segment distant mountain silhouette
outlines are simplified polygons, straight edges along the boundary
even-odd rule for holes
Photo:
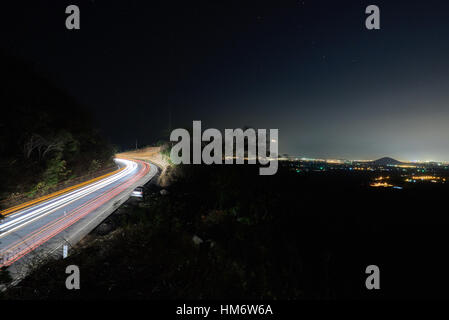
[[[372,162],[373,164],[378,165],[398,165],[403,163],[395,159],[388,157],[384,157],[373,161]]]

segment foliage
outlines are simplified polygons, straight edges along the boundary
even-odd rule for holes
[[[1,269],[0,267],[0,285],[5,285],[9,284],[12,280],[12,279],[6,267],[2,267]]]
[[[112,146],[105,142],[93,128],[92,124],[87,112],[72,98],[36,72],[33,67],[20,60],[0,53],[1,80],[4,85],[0,88],[2,109],[2,116],[0,120],[0,175],[2,179],[0,186],[0,199],[8,197],[14,193],[26,193],[33,195],[69,178],[81,175],[111,163],[113,152]]]
[[[298,174],[287,166],[281,166],[276,176],[259,176],[257,166],[181,166],[176,169],[181,172],[170,187],[168,195],[162,196],[154,186],[148,189],[154,191],[141,203],[130,202],[107,219],[116,229],[110,234],[98,238],[86,247],[81,247],[66,259],[48,263],[22,282],[19,289],[9,289],[6,298],[41,299],[103,298],[160,299],[297,299],[364,298],[374,294],[364,289],[365,269],[369,264],[378,263],[392,274],[404,276],[387,279],[389,286],[384,286],[380,294],[385,295],[394,290],[400,290],[396,296],[435,295],[435,291],[413,289],[417,283],[408,281],[417,270],[426,275],[426,283],[448,283],[439,272],[430,272],[437,265],[443,274],[449,265],[443,260],[447,242],[447,213],[436,208],[438,202],[444,202],[449,188],[444,186],[405,192],[393,190],[377,190],[361,187],[365,177],[363,173],[325,174],[321,173]],[[82,291],[65,290],[65,267],[69,264],[77,264],[82,270]],[[423,233],[427,227],[422,227],[423,214],[439,228],[433,228],[431,233]],[[195,235],[204,241],[198,246],[191,240]],[[415,266],[408,271],[402,267],[411,262]],[[424,192],[429,201],[417,202]],[[392,227],[401,224],[401,229]]]
[[[81,249],[65,260],[53,262],[36,272],[21,284],[21,297],[16,296],[14,289],[9,292],[10,297],[23,298],[33,293],[33,297],[46,298],[148,298],[191,299],[204,298],[293,299],[311,297],[315,294],[304,281],[311,276],[304,274],[304,263],[313,258],[303,244],[308,239],[301,224],[308,221],[306,213],[299,219],[299,206],[286,207],[279,195],[283,192],[288,198],[296,193],[292,190],[288,191],[282,184],[297,179],[297,175],[281,171],[278,177],[260,177],[256,167],[245,168],[237,166],[180,166],[182,173],[171,187],[169,195],[161,196],[156,190],[139,205],[127,205],[112,216],[109,220],[118,229],[109,240],[98,240],[86,248]],[[79,292],[69,292],[60,284],[64,282],[63,266],[69,263],[79,265],[83,271],[82,281],[83,289]],[[325,264],[312,275],[319,278],[327,268]],[[191,239],[195,234],[204,241],[196,246]],[[312,222],[308,228],[319,230]],[[326,296],[325,290],[319,293]],[[318,257],[323,251],[317,251]]]

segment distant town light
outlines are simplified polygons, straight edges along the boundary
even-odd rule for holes
[[[374,187],[394,187],[394,186],[386,182],[375,182],[377,183],[373,183],[369,186]]]

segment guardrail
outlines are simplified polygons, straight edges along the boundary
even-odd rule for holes
[[[123,169],[118,169],[117,166],[109,166],[107,168],[62,182],[47,189],[45,193],[38,193],[31,197],[25,194],[16,198],[0,201],[0,209],[6,208],[0,212],[0,216],[6,216],[19,210],[68,192],[109,176]]]

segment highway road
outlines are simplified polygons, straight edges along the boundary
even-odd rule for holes
[[[21,260],[23,265],[26,261],[50,254],[62,255],[62,249],[64,245],[73,246],[91,231],[119,206],[129,198],[130,194],[135,187],[143,185],[153,178],[157,172],[157,167],[152,164],[137,160],[114,159],[121,169],[112,175],[91,183],[69,192],[10,214],[0,221],[0,267],[17,265]]]

